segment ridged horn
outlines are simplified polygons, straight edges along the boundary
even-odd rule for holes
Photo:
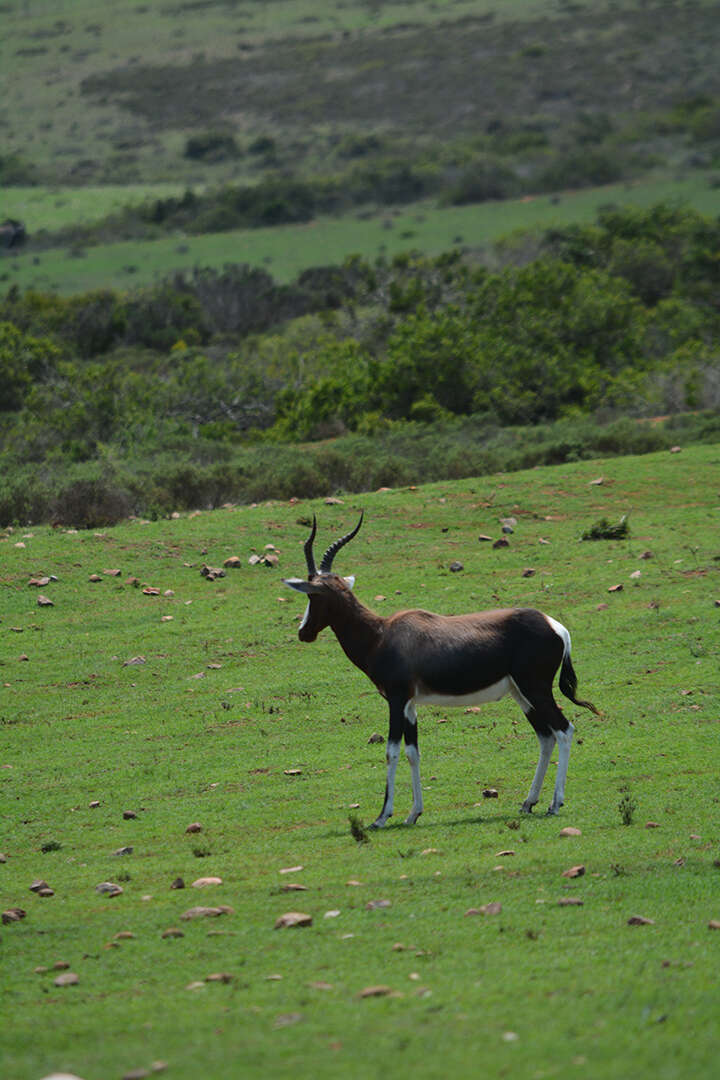
[[[358,532],[362,524],[364,515],[364,511],[362,511],[357,525],[352,531],[334,542],[327,550],[323,556],[321,561],[320,568],[320,573],[328,573],[331,569],[333,560],[338,551],[353,539]]]
[[[315,515],[314,514],[311,532],[304,545],[304,550],[307,564],[309,580],[313,578],[317,573],[313,551],[313,545],[317,529],[317,524]]]

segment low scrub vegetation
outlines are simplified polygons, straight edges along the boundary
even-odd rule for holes
[[[5,468],[4,520],[47,515],[65,466],[92,465],[94,480],[126,471],[127,462],[169,457],[193,474],[193,481],[157,485],[162,468],[149,464],[115,504],[163,512],[178,498],[214,506],[218,500],[356,489],[587,455],[606,440],[615,452],[662,445],[668,433],[635,422],[656,415],[705,411],[691,425],[705,438],[720,403],[718,372],[718,223],[691,211],[659,205],[647,210],[605,209],[595,225],[558,228],[534,240],[534,258],[492,273],[455,252],[433,259],[414,254],[370,263],[353,257],[340,266],[305,271],[291,285],[278,285],[266,271],[239,266],[196,271],[126,295],[105,291],[66,298],[11,289],[0,303],[0,451]],[[360,441],[293,459],[285,471],[259,464],[262,448],[352,434]],[[523,453],[504,431],[546,424]],[[43,463],[43,470],[20,497],[15,479],[25,466]],[[479,455],[462,444],[470,437],[487,447]],[[425,450],[427,432],[443,452]],[[605,430],[601,424],[629,417]],[[274,448],[267,458],[282,460]]]

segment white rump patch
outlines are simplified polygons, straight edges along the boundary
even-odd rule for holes
[[[565,656],[570,654],[571,648],[571,641],[569,632],[566,627],[552,617],[545,614],[544,616],[552,629],[561,639],[563,642],[564,651],[563,655]]]
[[[411,700],[417,705],[428,704],[446,706],[461,706],[478,705],[500,700],[506,694],[511,690],[511,678],[507,676],[497,682],[472,693],[459,695],[445,694],[438,694],[430,692],[416,692]]]

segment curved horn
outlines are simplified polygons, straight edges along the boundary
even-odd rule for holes
[[[313,522],[311,532],[304,544],[304,550],[307,564],[309,579],[315,576],[317,572],[313,551],[313,543],[316,535],[317,527],[316,517],[313,514]]]
[[[320,569],[321,574],[330,572],[333,560],[339,550],[355,537],[362,524],[364,515],[364,511],[362,511],[357,525],[353,530],[333,543],[327,550],[321,559]]]

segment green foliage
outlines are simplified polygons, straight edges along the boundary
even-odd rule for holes
[[[60,355],[60,351],[48,338],[39,338],[24,332],[11,322],[0,322],[0,412],[17,410],[21,408],[28,392],[35,382],[47,378]]]
[[[603,517],[582,533],[581,540],[612,540],[625,539],[630,535],[630,531],[627,513],[621,517],[620,522],[614,523],[610,523],[607,518]]]

